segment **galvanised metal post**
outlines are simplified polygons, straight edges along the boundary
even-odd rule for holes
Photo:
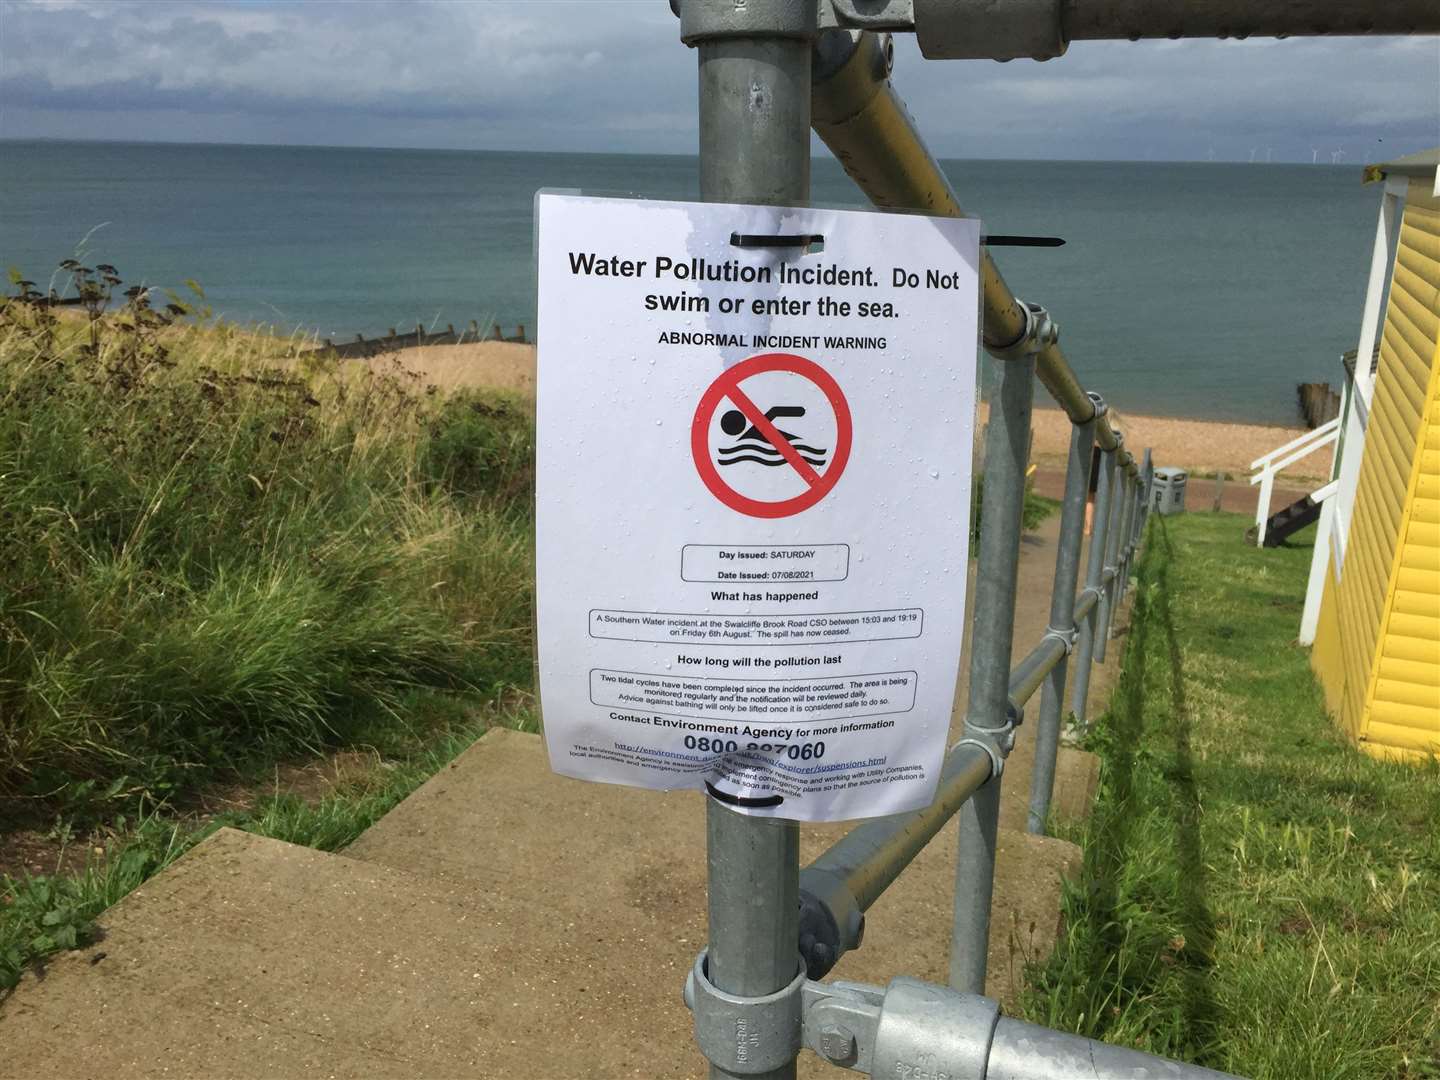
[[[1153,466],[1151,448],[1146,448],[1141,468],[1140,492],[1137,517],[1133,541],[1137,550],[1142,544],[1153,492]]]
[[[754,2],[750,4],[716,4],[684,0],[680,7],[682,39],[699,48],[700,191],[703,200],[804,206],[809,201],[811,60],[817,14],[814,3]],[[709,898],[708,979],[717,989],[743,998],[773,994],[791,983],[798,971],[798,826],[794,822],[745,816],[707,796],[707,827]],[[762,1075],[773,1080],[788,1080],[795,1075],[794,1061]],[[712,1078],[735,1075],[712,1064]]]
[[[1118,562],[1125,497],[1125,479],[1123,445],[1115,456],[1112,480],[1112,494],[1105,548],[1104,575],[1102,589],[1097,607],[1098,617],[1093,650],[1094,659],[1098,663],[1105,662],[1113,608],[1117,597]]]
[[[1034,327],[1021,337],[1019,354],[997,355],[990,366],[993,372],[985,456],[984,485],[972,624],[968,706],[964,726],[965,738],[993,745],[1013,738],[1008,695],[1018,563],[1035,372]],[[957,990],[984,993],[1001,783],[998,770],[960,810],[949,984]]]
[[[1137,552],[1143,547],[1150,508],[1153,495],[1153,467],[1151,449],[1146,448],[1140,472],[1140,486],[1133,540],[1133,549]]]
[[[1099,618],[1099,597],[1103,596],[1103,575],[1113,488],[1115,451],[1102,451],[1098,474],[1092,533],[1088,551],[1085,588],[1097,598],[1088,615],[1080,625],[1077,644],[1075,676],[1071,699],[1071,708],[1082,730],[1086,728],[1089,681],[1098,638]],[[1097,410],[1103,412],[1108,407],[1096,396]]]
[[[1073,425],[1068,460],[1047,634],[1062,637],[1069,647],[1075,635],[1074,612],[1095,424],[1093,419],[1085,423]],[[1027,829],[1034,834],[1043,834],[1053,790],[1068,658],[1063,656],[1046,678],[1041,691]]]
[[[1131,508],[1128,533],[1126,589],[1128,592],[1130,576],[1133,570],[1134,556],[1139,544],[1139,526],[1142,515],[1142,507],[1144,487],[1143,480],[1138,470],[1133,482],[1134,491]]]
[[[1127,468],[1124,478],[1124,498],[1122,506],[1120,544],[1117,559],[1117,570],[1114,602],[1112,612],[1118,611],[1122,605],[1128,588],[1130,562],[1133,540],[1133,522],[1136,512],[1137,484],[1135,478]]]
[[[1139,545],[1139,525],[1142,515],[1144,484],[1142,474],[1137,466],[1132,482],[1133,491],[1129,518],[1127,524],[1126,570],[1125,590],[1128,594],[1135,553]]]

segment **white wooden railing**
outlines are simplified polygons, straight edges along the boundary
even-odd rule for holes
[[[1256,546],[1263,546],[1269,517],[1275,476],[1286,468],[1321,448],[1338,441],[1341,424],[1339,417],[1307,432],[1251,462],[1250,485],[1260,487],[1256,513]],[[1318,490],[1311,498],[1318,497]]]

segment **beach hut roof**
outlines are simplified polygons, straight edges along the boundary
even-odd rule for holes
[[[1342,364],[1349,377],[1353,382],[1355,372],[1356,360],[1358,353],[1358,348],[1348,350],[1342,354]],[[1380,355],[1380,348],[1378,344],[1373,351],[1370,372],[1372,376],[1377,373]]]
[[[1368,183],[1379,181],[1391,176],[1410,176],[1417,177],[1436,176],[1440,166],[1440,146],[1398,158],[1393,161],[1366,166],[1363,175],[1363,182]]]

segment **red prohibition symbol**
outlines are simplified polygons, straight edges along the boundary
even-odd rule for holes
[[[774,519],[794,515],[815,505],[834,488],[844,470],[851,452],[853,425],[848,403],[835,379],[818,364],[794,354],[770,353],[753,356],[727,369],[705,391],[698,404],[692,425],[692,453],[699,476],[712,494],[729,508],[753,517]],[[756,500],[738,492],[719,474],[709,446],[711,422],[722,401],[728,400],[801,477],[808,489],[796,496],[778,501]],[[833,454],[823,473],[816,470],[740,387],[740,383],[752,376],[770,372],[789,372],[811,381],[827,399],[835,415],[836,437]]]

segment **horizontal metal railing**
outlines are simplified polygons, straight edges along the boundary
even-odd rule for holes
[[[926,148],[901,99],[888,82],[891,53],[882,35],[835,32],[821,37],[812,90],[812,127],[868,198],[877,206],[921,211],[941,216],[966,217],[948,178]],[[1074,424],[1096,419],[1095,442],[1104,450],[1122,449],[1122,461],[1133,476],[1135,465],[1109,422],[1083,390],[1056,339],[1045,342],[1035,356],[1036,376]],[[994,354],[1003,356],[1025,345],[1034,314],[1010,289],[989,251],[982,248],[980,269],[984,344]]]
[[[712,800],[709,838],[710,946],[698,959],[687,987],[699,1039],[716,1077],[761,1076],[793,1080],[796,1052],[805,1045],[836,1065],[878,1075],[988,1075],[994,1080],[1090,1075],[1213,1077],[1221,1074],[1000,1017],[998,1005],[983,996],[1002,775],[1021,721],[1037,694],[1036,749],[1027,828],[1042,832],[1048,815],[1065,698],[1083,731],[1091,668],[1104,660],[1112,622],[1123,601],[1148,514],[1153,473],[1149,451],[1137,462],[1102,398],[1087,392],[1062,351],[1057,328],[1043,308],[1015,297],[987,248],[981,251],[982,341],[993,359],[970,654],[969,695],[962,736],[945,757],[934,802],[920,811],[861,822],[797,875],[798,835],[793,823],[739,819]],[[960,202],[889,83],[892,50],[875,28],[914,29],[926,55],[1040,56],[1074,38],[1406,31],[1440,26],[1440,10],[1424,0],[1315,0],[1257,6],[1238,0],[1077,0],[1062,11],[1044,0],[997,5],[979,0],[840,0],[735,4],[678,0],[684,39],[700,49],[702,197],[788,204],[808,192],[808,142],[797,135],[804,117],[875,206],[963,217]],[[899,978],[885,988],[816,981],[863,936],[864,915],[948,820],[959,815],[950,989]],[[1036,379],[1072,422],[1048,628],[1012,665],[1015,602],[1029,437]],[[1092,482],[1095,514],[1082,577],[1086,504]],[[786,952],[798,938],[805,969],[792,977]]]
[[[1100,396],[1085,392],[1059,345],[1058,331],[1042,307],[1015,298],[988,251],[982,251],[983,341],[996,361],[997,388],[992,388],[972,654],[971,703],[964,736],[947,754],[935,802],[920,811],[862,822],[800,873],[802,950],[810,976],[817,979],[862,938],[864,913],[952,816],[985,792],[989,801],[972,822],[962,817],[961,859],[956,882],[957,950],[968,957],[964,990],[983,985],[999,779],[1027,703],[1043,689],[1030,827],[1042,831],[1051,796],[1068,659],[1079,643],[1076,685],[1088,682],[1089,665],[1104,658],[1104,645],[1144,517],[1146,481]],[[958,199],[888,82],[889,49],[875,34],[824,36],[813,82],[812,126],[875,204],[963,217]],[[1024,469],[1014,448],[1027,445],[1032,374],[1070,418],[1075,435],[1069,457],[1050,628],[1012,667],[1010,654]],[[1102,450],[1091,561],[1084,586],[1076,590],[1093,445]],[[1083,694],[1072,702],[1078,722],[1084,724]]]

